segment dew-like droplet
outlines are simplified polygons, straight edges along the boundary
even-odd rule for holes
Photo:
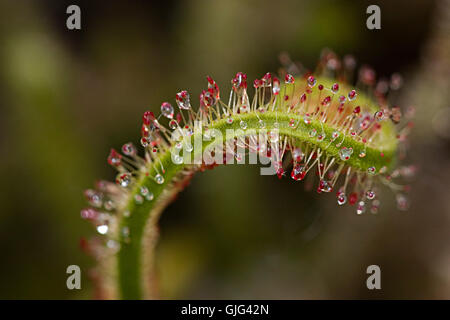
[[[115,209],[115,203],[110,199],[109,199],[105,201],[104,206],[106,210],[110,211],[114,209]]]
[[[142,124],[141,131],[141,136],[144,138],[146,138],[150,136],[150,130],[149,126],[147,126],[144,124]]]
[[[228,116],[227,120],[226,120],[228,124],[232,124],[233,122],[233,118],[230,116]]]
[[[170,129],[175,130],[178,126],[178,122],[176,120],[172,119],[169,121],[169,125]]]
[[[246,89],[247,87],[247,75],[241,72],[238,72],[231,82],[234,90],[237,91],[240,89]]]
[[[161,111],[163,116],[169,119],[172,119],[174,115],[174,110],[171,104],[167,102],[163,102],[161,106]]]
[[[119,173],[116,177],[116,183],[122,187],[126,188],[127,187],[131,184],[132,178],[131,174],[127,172],[128,173]]]
[[[300,102],[303,103],[306,101],[306,97],[307,98],[305,93],[303,93],[300,98]]]
[[[273,80],[273,84],[272,91],[274,95],[278,95],[280,91],[280,82],[278,78],[274,77]]]
[[[208,86],[208,90],[211,94],[213,97],[215,101],[213,102],[215,102],[220,99],[220,91],[218,86],[216,82],[209,76],[207,76]]]
[[[291,172],[291,178],[297,181],[303,180],[306,174],[306,169],[304,165],[296,164],[293,168]]]
[[[261,129],[265,129],[266,125],[264,121],[260,119],[258,122],[259,124],[259,128]]]
[[[189,93],[185,90],[183,90],[176,94],[176,100],[177,104],[180,109],[188,110],[191,109]]]
[[[331,91],[335,94],[337,93],[339,89],[339,85],[338,83],[334,83],[331,88]]]
[[[325,180],[321,179],[319,182],[319,187],[317,188],[321,191],[319,192],[325,192],[327,193],[332,191],[332,188],[330,184]]]
[[[209,91],[207,91],[203,90],[200,96],[200,103],[207,107],[210,107],[216,104],[217,101],[216,100],[213,94]]]
[[[372,166],[373,167],[369,167],[367,170],[368,174],[373,175],[376,173],[376,168]]]
[[[365,203],[364,201],[360,201],[358,204],[357,208],[356,213],[359,215],[365,212],[366,208]]]
[[[184,163],[183,162],[183,158],[182,157],[178,155],[174,155],[173,158],[172,157],[174,163],[179,165],[180,164]]]
[[[366,192],[366,198],[370,200],[373,200],[374,199],[376,195],[374,191],[373,190],[369,190],[367,191]]]
[[[281,167],[277,169],[276,173],[278,178],[280,179],[284,176],[285,170]]]
[[[155,180],[157,184],[163,184],[164,182],[164,177],[160,174],[159,173],[155,176]]]
[[[142,196],[138,194],[137,193],[134,197],[135,203],[138,204],[142,204],[144,200]]]
[[[364,158],[366,155],[367,154],[363,151],[362,150],[359,154],[360,159],[361,158]]]
[[[142,146],[145,148],[145,147],[149,146],[150,142],[151,141],[147,138],[143,137],[140,141]]]
[[[351,90],[348,94],[348,97],[349,101],[352,101],[356,98],[357,94],[355,90]]]
[[[339,137],[340,133],[339,131],[333,131],[332,136],[332,141],[333,141]]]
[[[375,112],[374,117],[377,121],[380,121],[384,119],[385,117],[385,115],[383,111],[382,110],[378,110],[380,111]]]
[[[268,87],[269,85],[270,87],[270,82],[272,77],[270,73],[268,71],[262,78],[261,80],[264,86]]]
[[[324,98],[321,103],[323,106],[328,107],[331,103],[331,96],[328,96]]]
[[[312,88],[316,85],[317,81],[314,76],[313,77],[312,75],[308,77],[307,82],[308,86],[311,88]]]
[[[285,77],[285,83],[288,84],[293,84],[295,80],[294,77],[290,74],[286,74]]]
[[[289,123],[289,127],[294,128],[295,126],[295,120],[294,119],[290,119]]]
[[[317,136],[317,141],[319,141],[319,142],[324,140],[326,136],[327,135],[323,132]]]
[[[240,126],[242,130],[246,130],[247,128],[247,122],[246,122],[243,120],[240,121]]]
[[[151,111],[145,111],[142,118],[143,119],[143,123],[145,126],[149,126],[155,119],[156,121],[156,119],[153,112]]]
[[[344,147],[340,149],[339,152],[340,159],[343,161],[345,161],[349,160],[353,152],[353,149],[351,148]]]
[[[107,234],[109,227],[108,229],[108,225],[104,224],[97,226],[97,228],[96,228],[98,233],[103,235]]]
[[[309,132],[309,136],[311,137],[315,137],[317,133],[317,130],[313,128],[313,130],[312,128]]]
[[[122,157],[115,149],[111,149],[107,160],[110,165],[114,167],[117,167],[121,165],[121,161]]]
[[[347,196],[344,194],[346,193],[340,192],[337,197],[337,203],[340,205],[344,205],[347,201]]]
[[[147,201],[152,201],[154,199],[154,195],[153,193],[149,191],[147,195],[145,197]]]
[[[311,123],[311,119],[309,114],[305,114],[304,119],[304,123],[308,125]]]
[[[98,208],[102,206],[103,204],[103,195],[101,192],[94,190],[90,189],[86,189],[88,190],[85,190],[84,194],[87,200],[90,205]]]
[[[149,192],[148,188],[145,186],[141,186],[140,189],[140,193],[142,196],[146,196]]]
[[[135,156],[137,152],[137,150],[133,143],[130,142],[125,144],[122,147],[122,151],[125,155],[130,156]]]

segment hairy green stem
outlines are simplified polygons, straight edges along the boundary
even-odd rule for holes
[[[150,289],[149,276],[153,254],[153,248],[156,241],[155,232],[159,214],[170,201],[171,197],[181,189],[175,186],[169,187],[173,178],[186,167],[191,165],[176,165],[171,158],[171,152],[167,151],[160,156],[161,163],[165,170],[163,184],[157,184],[152,177],[158,173],[153,166],[149,167],[149,175],[141,174],[133,188],[129,201],[125,210],[129,214],[120,216],[119,230],[127,230],[127,234],[120,232],[120,240],[121,246],[117,256],[118,273],[117,278],[118,291],[121,298],[126,299],[137,299],[148,298]],[[234,116],[234,121],[230,124],[224,119],[215,121],[207,126],[211,129],[220,130],[225,140],[227,129],[233,129],[239,132],[241,119],[247,123],[247,132],[252,129],[259,132],[259,119],[264,120],[266,130],[274,129],[274,122],[278,123],[280,138],[286,136],[292,138],[295,144],[309,143],[325,151],[327,155],[334,157],[339,161],[339,148],[335,144],[342,141],[342,146],[353,148],[354,155],[345,163],[355,169],[364,171],[371,167],[379,169],[384,166],[391,167],[394,161],[395,142],[395,137],[382,137],[387,143],[383,144],[383,150],[375,149],[355,140],[347,135],[344,139],[340,137],[331,143],[333,128],[314,120],[309,124],[305,124],[299,115],[277,112],[258,113],[252,112],[251,113]],[[136,204],[133,196],[139,193],[142,186],[147,187],[154,195],[154,201],[146,201],[142,204]],[[319,133],[323,132],[327,135],[324,140],[318,142],[316,137],[312,137],[308,134],[313,127]],[[290,127],[288,122],[292,119],[299,123],[295,129]],[[215,141],[204,141],[201,152],[208,146]],[[356,156],[364,149],[367,156],[361,158]],[[390,135],[391,131],[389,128],[380,134]],[[384,156],[379,156],[382,150]],[[148,236],[153,240],[147,241]]]

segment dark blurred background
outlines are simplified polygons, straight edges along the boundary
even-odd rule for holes
[[[230,87],[229,82],[236,72],[243,71],[252,79],[279,68],[278,54],[283,51],[313,70],[323,47],[330,48],[340,55],[354,54],[359,63],[372,65],[380,77],[401,71],[405,81],[404,88],[392,99],[401,106],[416,105],[418,122],[411,140],[410,160],[419,166],[420,172],[412,186],[410,212],[397,212],[393,195],[386,191],[380,213],[357,216],[352,207],[337,207],[334,196],[304,191],[304,184],[268,176],[259,176],[259,167],[229,166],[196,175],[192,183],[166,211],[161,218],[161,237],[157,249],[157,268],[161,298],[397,298],[450,298],[450,203],[449,198],[450,158],[450,1],[401,0],[393,1],[157,1],[25,1],[3,0],[0,4],[0,173],[3,178],[0,197],[0,298],[83,299],[93,298],[92,285],[86,275],[94,262],[79,249],[79,239],[95,235],[93,227],[80,218],[79,210],[86,205],[81,191],[92,186],[96,179],[113,179],[114,171],[105,163],[109,149],[139,139],[140,117],[146,109],[158,110],[162,101],[174,101],[175,92],[186,88],[194,97],[206,84],[205,75],[212,75],[226,93]],[[66,287],[66,267],[71,264],[80,265],[83,273],[82,290],[69,291]],[[382,272],[382,290],[369,291],[366,287],[366,267],[372,264],[380,265]],[[72,32],[66,28],[66,7],[76,3],[81,7],[82,30]],[[382,30],[366,29],[366,7],[377,3],[381,9]]]

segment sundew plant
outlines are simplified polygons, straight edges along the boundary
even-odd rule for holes
[[[198,108],[193,106],[194,100],[186,90],[175,94],[174,102],[162,102],[160,116],[146,110],[142,118],[140,150],[132,143],[123,144],[120,153],[112,148],[107,162],[119,171],[114,182],[99,181],[94,189],[85,190],[85,194],[90,206],[81,211],[81,216],[94,224],[99,234],[84,245],[98,262],[96,282],[103,298],[143,299],[152,297],[152,280],[150,276],[153,264],[158,219],[162,211],[189,182],[194,173],[222,165],[241,163],[258,163],[262,166],[261,173],[301,181],[306,179],[315,180],[317,193],[335,195],[338,206],[348,205],[358,214],[380,212],[380,188],[385,187],[392,190],[399,209],[406,210],[409,204],[406,195],[409,187],[404,182],[416,172],[414,166],[401,165],[407,146],[407,137],[412,127],[413,109],[390,106],[387,98],[389,91],[400,89],[402,78],[396,73],[389,79],[376,80],[374,71],[365,65],[355,72],[356,61],[348,55],[342,61],[332,52],[325,50],[314,72],[303,70],[300,65],[284,58],[284,68],[278,76],[269,73],[251,82],[244,73],[238,72],[231,81],[232,91],[224,96],[212,77],[207,76],[207,88],[200,93]]]

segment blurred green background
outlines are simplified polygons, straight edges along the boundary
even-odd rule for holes
[[[175,92],[186,88],[195,97],[206,84],[205,75],[211,75],[227,93],[230,81],[236,72],[243,71],[252,79],[279,69],[278,54],[284,50],[308,68],[314,68],[322,49],[328,47],[341,55],[354,54],[360,64],[371,64],[381,77],[400,71],[405,79],[404,88],[392,99],[403,106],[416,105],[417,123],[411,142],[411,160],[421,168],[411,193],[411,210],[405,213],[397,211],[393,194],[386,192],[380,214],[357,216],[352,207],[337,207],[334,196],[305,191],[303,183],[259,175],[259,167],[230,166],[199,174],[162,216],[160,241],[157,250],[157,268],[161,298],[344,298],[450,298],[450,203],[449,199],[450,151],[450,1],[403,0],[399,1],[158,1],[25,1],[1,0],[0,5],[0,146],[1,150],[0,237],[0,299],[88,299],[93,297],[93,287],[87,276],[94,262],[79,249],[79,240],[95,235],[94,228],[79,216],[80,209],[86,205],[81,191],[92,186],[96,179],[113,179],[114,171],[105,163],[109,149],[139,139],[140,117],[146,109],[158,110],[161,101],[174,101]],[[69,291],[66,287],[66,267],[71,264],[80,265],[83,273],[82,290]],[[366,266],[378,264],[382,271],[382,291],[369,291],[366,287]],[[66,28],[66,7],[78,3],[82,13],[82,30],[72,32]],[[382,30],[369,31],[366,27],[366,9],[371,3],[381,6]]]

